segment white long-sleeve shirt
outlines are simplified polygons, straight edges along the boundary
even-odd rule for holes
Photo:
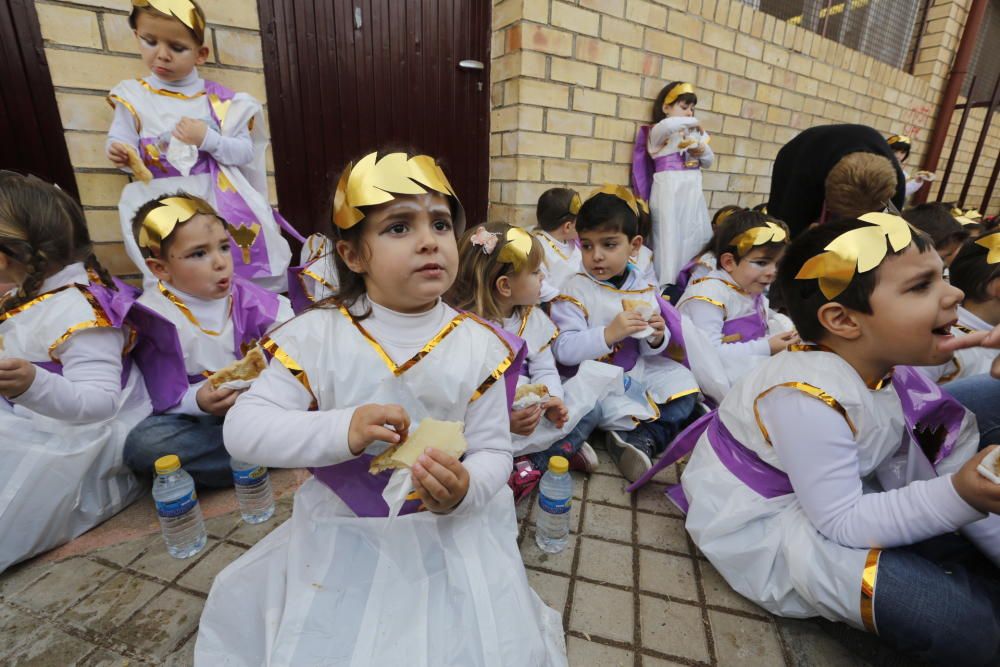
[[[220,164],[231,166],[239,166],[251,163],[254,158],[254,150],[249,128],[244,127],[234,136],[229,137],[221,135],[205,105],[206,112],[204,116],[195,119],[204,121],[208,126],[205,137],[199,149],[208,153]],[[134,117],[124,104],[116,104],[113,119],[108,135],[106,150],[115,141],[134,147],[138,146],[139,138]],[[151,74],[143,79],[154,89],[180,93],[191,97],[205,90],[205,81],[199,77],[196,68],[185,78],[176,82],[166,82]]]
[[[54,355],[62,361],[62,376],[36,366],[34,380],[27,390],[11,400],[16,405],[48,417],[72,423],[91,423],[110,418],[115,414],[121,397],[122,355],[126,335],[119,329],[108,327],[79,330],[54,350]],[[83,263],[75,263],[67,266],[43,282],[39,293],[48,292],[70,284],[89,284],[89,279]]]
[[[527,367],[529,382],[533,384],[545,384],[551,396],[563,399],[564,395],[561,378],[558,372],[552,350],[551,345],[539,351],[533,353],[529,353],[524,363]],[[516,314],[504,320],[503,325],[504,330],[517,334],[521,324],[521,314]]]
[[[699,123],[695,117],[668,117],[661,120],[652,126],[649,133],[648,152],[653,158],[672,153],[678,151],[671,140],[673,135],[689,128],[697,127]],[[701,169],[710,168],[714,163],[714,153],[707,141],[701,144],[704,149],[703,153],[697,156]]]
[[[678,302],[678,310],[689,317],[716,349],[723,363],[736,363],[745,368],[745,356],[764,358],[770,357],[769,332],[763,337],[750,341],[725,341],[723,327],[728,319],[743,317],[754,312],[756,306],[754,298],[739,288],[730,274],[721,268],[711,272],[703,279],[690,282]],[[769,312],[765,297],[762,307]]]
[[[857,548],[889,548],[911,544],[959,529],[986,517],[959,497],[950,475],[914,482],[895,490],[863,494],[857,451],[858,445],[846,420],[824,403],[791,388],[779,387],[761,398],[757,404],[760,416],[782,465],[792,484],[796,497],[813,526],[827,538],[841,545]]]
[[[317,467],[333,465],[357,458],[351,453],[348,439],[350,424],[357,406],[321,411],[308,411],[313,397],[279,361],[273,359],[268,368],[237,401],[227,414],[224,429],[224,441],[231,454],[240,459],[275,467]],[[459,508],[463,511],[483,507],[505,484],[512,468],[512,454],[505,383],[501,381],[495,383],[477,400],[470,404],[466,412],[465,435],[469,448],[463,463],[470,476],[468,493]],[[403,361],[412,357],[457,313],[442,302],[428,312],[413,315],[399,313],[370,302],[373,314],[363,321],[364,327],[394,361]]]

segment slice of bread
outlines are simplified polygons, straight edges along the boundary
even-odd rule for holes
[[[540,398],[547,398],[550,394],[547,386],[543,384],[525,384],[518,387],[515,392],[514,402],[517,402],[526,397],[533,395],[537,396]]]
[[[154,178],[151,172],[146,166],[133,147],[122,144],[128,153],[128,165],[136,179],[144,183],[148,183]]]
[[[419,423],[415,431],[408,436],[404,442],[393,446],[377,456],[371,461],[369,469],[370,474],[378,474],[385,470],[411,467],[427,448],[434,448],[458,459],[467,449],[467,443],[463,435],[464,423],[455,421],[443,421],[430,418],[426,418]]]
[[[262,351],[258,346],[249,351],[243,359],[238,360],[209,376],[208,380],[213,389],[217,389],[226,382],[237,380],[251,381],[257,378],[267,365],[265,357]]]

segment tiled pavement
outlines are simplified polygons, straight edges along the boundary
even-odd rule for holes
[[[675,509],[664,499],[662,482],[674,481],[677,472],[670,469],[632,498],[624,492],[624,481],[601,451],[601,470],[588,479],[577,476],[572,535],[567,550],[557,555],[544,554],[534,545],[534,498],[519,505],[521,550],[532,586],[547,603],[564,614],[570,665],[589,667],[664,667],[672,665],[835,667],[914,665],[912,661],[894,658],[864,634],[819,622],[777,620],[734,593],[705,559],[698,557]],[[279,500],[275,518],[259,526],[244,525],[235,512],[207,520],[210,537],[206,550],[191,560],[177,561],[167,555],[157,534],[57,562],[32,561],[0,575],[0,664],[54,667],[164,664],[181,667],[191,665],[198,619],[214,575],[291,514],[291,496]]]

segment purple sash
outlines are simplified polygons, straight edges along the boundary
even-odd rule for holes
[[[741,317],[725,321],[722,328],[723,342],[746,342],[756,340],[767,335],[768,331],[767,319],[763,307],[762,296],[758,295],[755,299],[755,312]]]
[[[689,159],[685,157],[686,151],[679,153],[672,153],[666,156],[657,157],[653,161],[655,172],[672,171],[695,170],[700,169],[700,161]]]
[[[682,293],[685,290],[690,280],[696,266],[698,266],[698,258],[694,258],[686,263],[681,269],[675,279],[674,284]]]
[[[898,366],[893,371],[892,384],[900,399],[906,425],[911,435],[932,465],[936,466],[953,451],[966,413],[965,409],[958,401],[942,391],[938,385],[916,370],[910,367]]]
[[[377,475],[369,474],[368,469],[373,455],[363,454],[357,458],[338,464],[329,466],[309,468],[313,475],[331,490],[360,517],[388,517],[388,507],[382,495],[393,471],[384,471]],[[511,364],[503,373],[507,398],[508,413],[513,401],[518,379],[526,354],[526,345],[522,339],[489,322],[476,318],[476,321],[488,326],[506,342],[514,353],[514,358]],[[420,500],[407,500],[403,506],[399,515],[415,513],[420,505]]]
[[[654,163],[648,152],[648,138],[651,125],[641,125],[638,130],[633,148],[632,171],[631,175],[632,189],[637,196],[649,202],[654,170]]]

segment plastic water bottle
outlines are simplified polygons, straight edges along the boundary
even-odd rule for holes
[[[232,458],[231,465],[235,491],[243,520],[250,524],[256,524],[264,522],[273,516],[275,509],[274,500],[269,478],[268,467],[244,462]]]
[[[175,558],[183,559],[193,556],[202,550],[206,544],[207,536],[193,480],[181,467],[180,459],[175,455],[167,455],[156,460],[155,465],[157,476],[154,482],[152,492],[160,522],[162,532],[168,553]]]
[[[549,553],[560,553],[566,546],[570,529],[573,483],[569,470],[568,460],[561,456],[552,456],[549,461],[548,467],[539,484],[539,511],[537,516],[535,537],[538,547],[543,551]]]

